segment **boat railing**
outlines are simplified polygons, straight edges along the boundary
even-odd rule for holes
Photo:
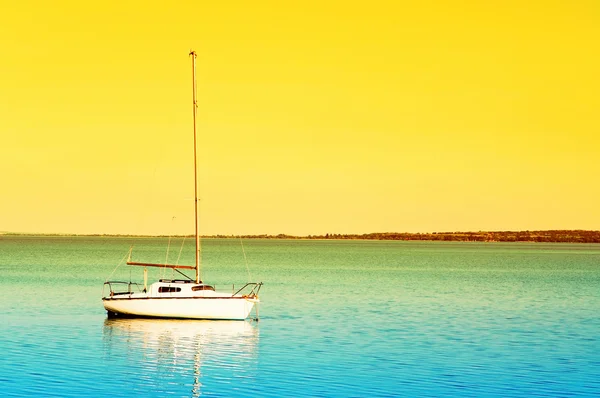
[[[103,297],[107,297],[105,294],[105,289],[108,285],[109,293],[108,291],[110,297],[121,295],[128,295],[138,292],[142,291],[140,284],[134,282],[116,281],[108,281],[104,283],[103,290],[103,294],[102,292]],[[135,287],[137,291],[135,291],[131,288]]]
[[[236,291],[235,290],[235,286],[234,284],[233,288],[234,294],[233,292],[232,296],[235,296],[243,293],[243,295],[249,298],[254,298],[258,297],[258,294],[263,284],[262,282],[250,282],[248,283],[247,283]]]

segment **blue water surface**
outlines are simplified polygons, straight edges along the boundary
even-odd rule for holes
[[[600,397],[600,245],[562,244],[300,240],[244,240],[247,267],[238,239],[206,240],[203,244],[203,279],[226,290],[252,279],[266,283],[261,293],[260,321],[230,322],[107,319],[101,303],[102,285],[106,278],[142,281],[141,268],[117,266],[134,243],[134,257],[148,261],[165,261],[167,238],[67,237],[34,237],[0,236],[0,287],[3,293],[0,303],[0,383],[2,396],[113,397],[117,396],[318,397],[499,397]],[[193,240],[184,243],[179,263],[193,263]],[[182,240],[172,240],[170,258],[178,258]],[[168,270],[151,270],[150,279],[171,276]]]

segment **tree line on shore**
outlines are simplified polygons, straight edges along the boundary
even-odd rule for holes
[[[489,231],[467,232],[443,232],[421,233],[401,233],[393,232],[358,234],[342,234],[328,233],[324,235],[318,235],[298,236],[285,234],[271,235],[267,234],[251,235],[216,235],[202,236],[202,238],[249,239],[313,239],[317,240],[334,239],[361,240],[410,240],[433,241],[463,241],[486,242],[547,242],[570,243],[600,243],[600,231],[596,230],[546,230],[530,231]],[[5,232],[0,232],[0,235],[59,236],[85,236],[152,237],[148,235],[94,234],[79,235],[75,234],[29,234]],[[154,235],[154,237],[167,237],[167,235]],[[171,235],[171,237],[183,237],[183,235]]]
[[[465,241],[488,242],[553,242],[576,243],[600,243],[600,231],[578,230],[547,230],[543,231],[490,231],[468,232],[444,232],[422,233],[398,233],[394,232],[380,233],[356,234],[331,234],[319,235],[297,236],[283,234],[275,235],[244,235],[240,238],[285,239],[344,239],[367,240],[413,240],[436,241]],[[241,236],[220,235],[215,235],[216,238],[237,238]]]

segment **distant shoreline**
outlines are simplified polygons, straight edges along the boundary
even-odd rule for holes
[[[486,242],[530,242],[563,243],[600,243],[600,231],[596,230],[540,230],[538,231],[494,231],[460,232],[407,233],[398,233],[394,232],[357,234],[332,234],[299,236],[283,234],[271,235],[266,234],[252,235],[210,235],[202,236],[203,239],[292,239],[315,240],[399,240],[412,241],[416,240],[425,241],[463,241]],[[167,235],[106,234],[58,234],[0,232],[0,236],[36,236],[59,237],[132,237],[139,238],[170,237]],[[169,235],[172,237],[192,237],[192,235]]]

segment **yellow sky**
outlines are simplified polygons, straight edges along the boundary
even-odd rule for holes
[[[190,48],[198,52],[201,231],[206,234],[300,234],[545,229],[600,229],[600,3],[596,1],[508,1],[336,2],[231,2],[67,1],[45,2],[26,1],[4,4],[0,24],[0,231],[79,233],[193,233],[192,117]]]

